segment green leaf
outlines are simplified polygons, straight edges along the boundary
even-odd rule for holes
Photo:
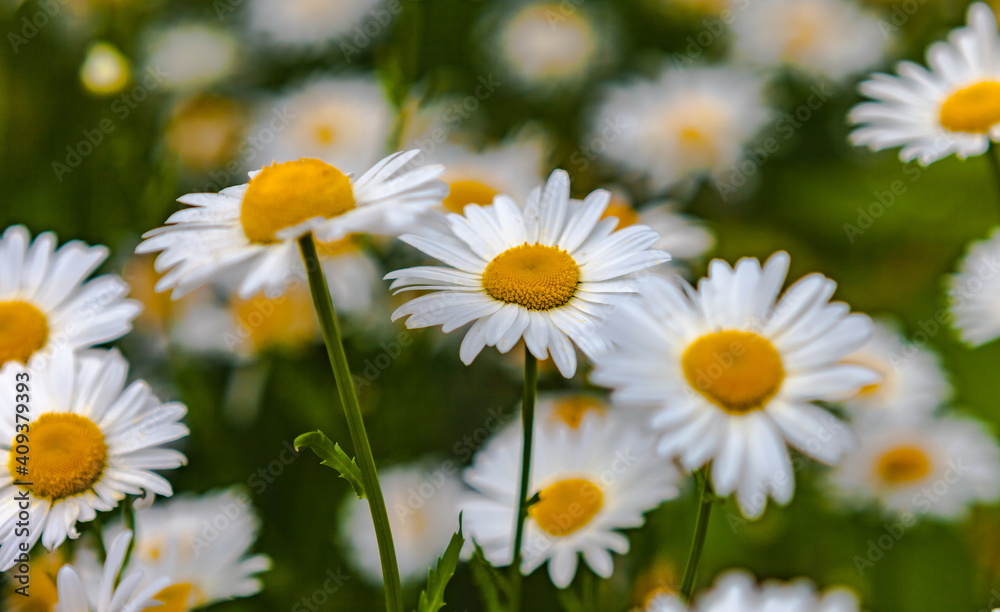
[[[505,608],[501,603],[500,594],[502,589],[506,594],[506,582],[504,576],[491,565],[486,560],[478,543],[473,540],[475,552],[469,564],[473,575],[473,579],[479,591],[486,612],[504,612]]]
[[[446,605],[443,598],[446,586],[454,574],[458,563],[460,554],[465,541],[462,535],[462,516],[459,515],[459,529],[452,537],[446,550],[439,559],[435,567],[429,571],[427,587],[421,592],[417,612],[436,612]]]
[[[294,445],[296,449],[309,448],[322,459],[321,463],[338,471],[340,476],[349,482],[355,490],[358,499],[364,499],[366,495],[364,486],[362,482],[361,472],[354,459],[350,458],[339,445],[334,443],[326,437],[320,430],[303,434],[296,438]]]

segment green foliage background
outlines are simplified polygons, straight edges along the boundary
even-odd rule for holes
[[[984,238],[1000,218],[1000,197],[982,157],[963,162],[951,157],[928,168],[899,164],[894,151],[875,155],[848,146],[845,113],[858,97],[851,88],[835,93],[788,137],[772,129],[780,145],[736,198],[726,200],[710,189],[702,190],[686,210],[707,220],[719,239],[715,256],[731,260],[785,249],[792,254],[791,279],[816,269],[839,281],[838,296],[858,310],[899,320],[912,339],[924,330],[952,374],[957,409],[1000,424],[999,344],[968,351],[934,317],[945,304],[944,281],[971,240]],[[182,194],[202,187],[206,180],[181,174],[166,155],[162,140],[165,99],[155,93],[121,121],[110,111],[111,99],[88,96],[76,77],[87,44],[52,23],[15,51],[5,44],[0,57],[0,227],[23,222],[35,233],[53,229],[63,241],[75,238],[111,246],[115,259],[105,269],[118,271],[142,232],[161,224]],[[243,427],[228,421],[220,409],[233,365],[171,354],[168,360],[151,362],[138,343],[122,342],[137,374],[153,378],[165,394],[187,403],[192,434],[183,446],[190,464],[171,476],[176,490],[199,492],[236,483],[247,485],[264,521],[258,548],[275,560],[261,596],[217,606],[219,612],[293,610],[339,568],[352,576],[321,610],[379,610],[381,594],[355,578],[336,536],[340,503],[352,496],[349,486],[308,452],[286,465],[279,458],[297,434],[319,428],[350,451],[350,443],[322,347],[303,355],[268,355],[260,416]],[[873,612],[979,611],[1000,591],[1000,517],[995,508],[977,509],[964,525],[924,522],[910,529],[861,575],[855,563],[886,530],[886,520],[874,513],[849,515],[834,510],[820,493],[822,467],[810,465],[799,472],[796,498],[787,509],[770,508],[761,522],[743,524],[731,502],[714,514],[699,582],[703,587],[722,569],[743,565],[762,577],[810,577],[822,585],[842,583],[855,587]],[[362,396],[377,459],[385,466],[429,454],[462,462],[462,439],[480,432],[492,409],[513,416],[521,381],[490,354],[465,368],[451,344],[435,342],[439,329],[411,331],[412,341]],[[250,39],[240,75],[220,91],[237,95],[253,84],[276,88],[319,69],[335,72],[380,68],[390,75],[389,89],[399,92],[418,79],[429,94],[471,94],[480,75],[492,72],[470,34],[475,18],[494,3],[457,0],[406,0],[392,30],[346,64],[339,49],[302,63],[273,55]],[[581,194],[613,177],[595,165],[572,164],[571,155],[580,148],[586,110],[599,97],[597,84],[547,100],[525,99],[508,87],[483,102],[476,117],[487,137],[501,137],[528,119],[542,120],[560,139],[552,166],[569,168]],[[690,486],[685,496],[649,514],[647,527],[629,534],[634,552],[617,560],[615,577],[600,586],[599,610],[623,610],[633,604],[632,578],[657,559],[682,567],[693,528],[695,501]],[[644,2],[592,2],[617,15],[621,60],[605,76],[612,79],[647,70],[667,54],[682,53],[704,18],[654,18]],[[195,15],[228,28],[238,24],[237,14],[217,15],[218,2],[158,2],[104,6],[99,31],[131,57],[138,51],[137,33],[151,23]],[[961,22],[966,3],[929,0],[900,28],[898,56],[921,60],[925,46]],[[52,166],[106,116],[116,128],[75,170],[58,180]],[[468,569],[462,565],[447,594],[448,610],[481,609]],[[809,84],[790,78],[775,85],[776,106],[794,113],[811,95]],[[351,359],[357,372],[381,351],[386,338],[368,338],[349,327]],[[558,609],[546,574],[540,571],[526,580],[532,610]],[[0,22],[0,33],[18,32],[41,5],[31,0]],[[871,226],[851,239],[844,225],[867,226],[863,211],[873,215]],[[543,390],[573,385],[560,379],[543,378]],[[277,474],[262,488],[254,477],[269,468]],[[706,59],[724,55],[722,40],[705,51]],[[873,206],[898,181],[891,205]],[[898,3],[871,2],[889,17]],[[394,251],[388,266],[411,257]]]

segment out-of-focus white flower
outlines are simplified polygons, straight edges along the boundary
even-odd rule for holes
[[[888,40],[880,26],[877,16],[863,11],[851,0],[753,0],[739,10],[733,11],[734,54],[737,59],[764,66],[787,65],[804,72],[836,81],[844,80],[852,75],[875,66],[883,60]]]
[[[173,25],[155,30],[150,33],[146,42],[147,67],[163,78],[164,87],[178,89],[195,89],[207,87],[227,77],[235,70],[241,51],[239,40],[229,32],[206,23],[190,22]]]
[[[662,190],[684,180],[705,175],[716,176],[743,160],[746,145],[764,126],[771,114],[765,103],[763,81],[752,73],[729,67],[665,69],[653,80],[638,80],[610,89],[591,122],[591,143],[600,143],[604,151],[603,158],[630,174],[647,179],[653,190]]]
[[[820,593],[808,579],[798,579],[786,583],[770,581],[758,585],[752,575],[743,570],[729,570],[718,578],[711,588],[697,596],[695,602],[689,606],[684,605],[678,597],[667,595],[658,596],[645,608],[644,612],[860,612],[858,597],[846,588],[838,587]]]
[[[131,69],[127,58],[112,44],[105,42],[99,42],[91,45],[87,52],[80,70],[80,79],[85,88],[92,93],[99,95],[109,95],[117,92],[124,88],[131,78]]]
[[[958,332],[962,340],[972,346],[978,346],[1000,337],[1000,262],[1000,227],[993,231],[988,239],[975,242],[970,245],[957,273],[950,277],[949,284],[950,307],[953,317],[953,325]]]
[[[273,140],[263,148],[262,157],[267,162],[287,162],[305,157],[318,159],[351,173],[362,172],[373,165],[383,156],[392,123],[392,111],[379,85],[372,76],[357,75],[313,79],[278,98],[269,100],[257,110],[260,121],[258,130],[270,125],[276,110],[289,117],[288,124],[275,131]]]
[[[263,35],[264,41],[280,47],[295,49],[319,48],[354,31],[356,39],[351,41],[358,49],[388,29],[395,14],[390,8],[399,4],[383,4],[382,0],[249,0],[249,27],[255,33]]]

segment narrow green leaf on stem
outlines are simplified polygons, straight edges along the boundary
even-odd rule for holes
[[[316,455],[322,459],[321,464],[337,470],[340,476],[349,482],[354,489],[358,499],[365,499],[366,495],[361,472],[354,459],[350,458],[338,444],[334,443],[320,430],[299,435],[294,442],[294,446],[297,451],[303,448],[310,448]]]
[[[523,437],[518,500],[518,511],[515,530],[512,566],[513,572],[512,577],[511,610],[517,612],[521,607],[521,589],[522,579],[520,565],[521,565],[524,525],[529,504],[528,494],[533,438],[533,427],[535,403],[537,392],[537,360],[525,347],[525,367],[522,408],[522,433]]]
[[[421,592],[418,604],[418,612],[436,612],[445,606],[444,597],[445,588],[455,572],[465,540],[462,534],[462,518],[460,514],[458,531],[453,535],[445,551],[438,560],[436,566],[429,571],[427,587]]]
[[[348,426],[357,457],[357,463],[373,521],[380,558],[388,612],[403,612],[402,591],[394,545],[389,520],[361,410],[343,345],[339,324],[323,269],[320,262],[313,236],[309,233],[297,240],[306,268],[310,290]]]

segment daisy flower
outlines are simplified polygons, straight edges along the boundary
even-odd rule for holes
[[[541,139],[526,139],[512,141],[479,151],[455,144],[444,144],[428,154],[427,161],[444,165],[445,171],[440,178],[449,185],[449,192],[442,202],[444,211],[461,214],[467,204],[489,205],[498,194],[505,194],[519,201],[524,201],[532,189],[544,180],[543,167],[547,152]]]
[[[927,414],[935,410],[950,397],[951,389],[936,354],[928,349],[906,341],[896,327],[884,322],[877,322],[871,337],[865,345],[844,358],[842,362],[862,365],[880,374],[880,381],[861,388],[855,396],[845,402],[845,406],[854,414],[876,413],[881,412],[920,413]]]
[[[1000,227],[993,231],[988,239],[972,243],[960,265],[959,271],[949,278],[949,293],[952,324],[963,341],[972,346],[978,346],[1000,337],[1000,312],[997,308],[1000,298]]]
[[[0,572],[12,566],[20,544],[33,545],[39,540],[51,551],[69,538],[78,538],[77,523],[94,520],[98,511],[111,511],[128,495],[144,495],[147,503],[156,495],[171,496],[171,484],[151,470],[173,469],[186,463],[183,453],[162,446],[188,435],[188,429],[179,422],[187,410],[180,403],[160,403],[144,381],[135,381],[126,388],[127,362],[117,351],[89,351],[79,356],[63,348],[46,360],[33,361],[30,376],[30,452],[26,455],[16,453],[18,432],[15,428],[16,374],[23,372],[18,364],[9,364],[0,371],[0,454],[4,469],[0,471],[0,540]],[[15,535],[14,525],[18,518],[17,495],[30,499],[31,529],[27,537]],[[17,472],[23,465],[29,473]]]
[[[460,357],[468,366],[486,345],[506,353],[523,337],[529,350],[537,359],[546,359],[550,352],[559,370],[567,379],[575,374],[577,362],[574,343],[590,356],[600,351],[605,343],[595,335],[600,321],[627,295],[636,291],[639,282],[628,275],[669,260],[668,253],[647,248],[657,240],[657,233],[641,225],[614,232],[615,220],[599,220],[608,203],[609,194],[601,189],[593,192],[582,202],[570,201],[568,173],[557,169],[543,187],[534,189],[523,208],[508,196],[500,195],[488,206],[466,206],[465,216],[451,214],[446,218],[450,232],[424,236],[404,235],[401,240],[448,265],[407,268],[386,275],[395,290],[429,290],[434,292],[411,300],[393,312],[392,319],[407,317],[408,329],[440,325],[445,334],[473,321],[461,344]]]
[[[762,515],[769,495],[783,505],[793,497],[794,477],[787,444],[824,463],[837,463],[853,442],[848,427],[813,402],[847,400],[863,386],[877,382],[879,375],[863,366],[843,363],[843,358],[866,343],[873,323],[864,314],[850,314],[846,303],[829,302],[837,283],[819,274],[808,274],[778,298],[788,270],[789,256],[779,251],[762,266],[757,259],[743,258],[733,267],[721,260],[712,260],[708,275],[694,287],[653,276],[644,284],[642,300],[623,304],[604,330],[618,348],[597,356],[592,381],[614,389],[613,400],[617,403],[655,410],[651,425],[661,431],[660,453],[678,457],[684,467],[692,471],[711,462],[711,478],[717,494],[735,494],[742,512],[751,519]]]
[[[405,582],[418,582],[427,578],[427,571],[444,551],[459,525],[459,496],[466,490],[457,475],[454,464],[433,465],[427,462],[409,465],[394,466],[378,472],[388,512],[401,578]],[[383,584],[379,553],[367,500],[358,501],[349,495],[342,508],[341,539],[354,565],[365,580],[374,585]]]
[[[747,143],[760,132],[772,114],[765,104],[763,79],[749,72],[728,67],[686,69],[668,68],[652,80],[640,80],[610,88],[591,121],[591,143],[601,143],[605,160],[625,171],[646,178],[653,189],[659,191],[686,179],[703,175],[717,176],[743,160]]]
[[[735,11],[731,27],[733,34],[733,54],[738,59],[755,65],[770,66],[784,64],[809,74],[838,81],[879,64],[883,59],[888,41],[881,28],[877,16],[862,10],[852,0],[756,0],[746,4],[742,10]],[[842,44],[849,39],[852,44]]]
[[[849,114],[849,120],[857,126],[850,136],[851,142],[877,150],[902,146],[899,156],[902,161],[916,160],[926,165],[952,154],[962,158],[983,154],[992,142],[1000,138],[1000,40],[995,16],[988,6],[980,2],[969,6],[967,26],[953,30],[946,41],[933,43],[927,50],[928,69],[908,61],[897,64],[898,75],[876,74],[861,84],[860,91],[871,100],[855,106]]]
[[[248,5],[249,15],[249,27],[254,33],[263,35],[264,41],[280,47],[295,49],[306,49],[323,47],[330,42],[354,32],[360,32],[362,23],[378,19],[378,31],[386,29],[389,24],[381,21],[394,15],[383,4],[382,0],[250,0]],[[367,40],[372,34],[367,27],[364,32]]]
[[[281,97],[261,103],[259,132],[266,130],[273,120],[274,109],[279,108],[291,118],[283,129],[274,131],[274,137],[261,153],[266,160],[282,162],[295,160],[304,157],[316,158],[349,173],[365,170],[375,164],[381,157],[392,126],[392,109],[373,76],[316,77]]]
[[[206,23],[186,22],[157,29],[150,33],[145,43],[147,60],[147,66],[163,78],[163,83],[167,88],[188,90],[203,88],[221,81],[231,75],[237,67],[241,52],[239,41],[232,33]]]
[[[27,363],[33,355],[50,353],[55,347],[66,347],[76,350],[90,347],[117,339],[131,330],[131,323],[141,311],[140,303],[125,298],[129,290],[128,285],[115,275],[103,275],[87,281],[87,277],[102,264],[108,255],[107,247],[89,246],[79,241],[72,241],[57,249],[55,235],[49,232],[41,234],[33,241],[26,228],[20,225],[8,227],[0,238],[0,366],[11,361]]]
[[[888,513],[907,512],[944,519],[962,519],[971,504],[978,502],[991,503],[1000,495],[1000,449],[994,439],[980,423],[968,419],[922,415],[900,414],[862,419],[858,423],[859,448],[845,458],[831,475],[830,482],[834,495],[849,503],[863,506],[875,502]]]
[[[165,226],[143,234],[145,239],[136,249],[137,253],[163,252],[156,261],[157,271],[165,274],[156,286],[157,291],[172,289],[176,299],[230,269],[237,268],[243,278],[237,292],[245,299],[263,291],[271,298],[281,294],[290,281],[306,276],[298,253],[296,237],[312,231],[320,242],[335,242],[357,232],[394,235],[418,223],[420,217],[444,198],[447,186],[435,179],[444,169],[436,165],[410,170],[406,164],[420,152],[415,150],[386,157],[357,180],[320,160],[309,159],[273,164],[251,174],[251,182],[212,194],[188,194],[178,200],[193,207],[173,214]]]
[[[569,5],[556,2],[529,2],[514,3],[513,9],[505,7],[501,13],[491,12],[486,14],[481,22],[482,29],[492,34],[483,38],[490,48],[488,56],[498,61],[510,80],[524,89],[555,92],[580,84],[599,68],[613,62],[616,51],[607,16],[584,4]]]
[[[152,596],[167,583],[166,578],[160,577],[154,580],[145,580],[141,573],[134,572],[126,574],[118,581],[127,553],[131,532],[125,531],[116,538],[108,549],[108,555],[99,577],[92,581],[83,581],[72,565],[64,565],[59,571],[57,578],[57,600],[52,608],[54,612],[136,612],[147,609],[154,609],[158,604]]]
[[[126,573],[138,573],[146,577],[137,584],[146,591],[153,581],[150,577],[164,577],[167,583],[152,591],[154,600],[165,604],[164,610],[188,611],[203,608],[223,601],[255,595],[263,588],[257,575],[269,569],[272,561],[266,556],[249,554],[261,525],[247,495],[237,490],[211,491],[201,496],[184,495],[139,511],[135,515],[135,542],[133,552],[124,569]],[[85,550],[74,562],[85,581],[94,565],[92,552]],[[102,538],[108,546],[124,533],[129,533],[119,521],[103,529]],[[217,534],[213,537],[205,528],[209,525],[216,526]]]
[[[685,606],[676,596],[662,595],[656,598],[645,608],[645,612],[758,612],[860,612],[858,597],[846,588],[838,587],[819,592],[809,580],[802,578],[786,583],[771,581],[758,584],[752,575],[743,570],[729,570],[718,578],[710,589],[701,594],[691,606]]]
[[[579,554],[596,574],[607,579],[613,572],[612,552],[625,555],[629,549],[629,540],[618,530],[641,527],[644,513],[678,495],[679,472],[655,453],[655,437],[627,420],[605,419],[594,413],[586,414],[576,428],[536,426],[528,496],[539,495],[539,501],[529,506],[525,526],[521,573],[529,574],[548,560],[548,573],[554,585],[563,589],[571,583],[577,570]],[[462,505],[465,535],[478,543],[489,561],[496,566],[510,565],[513,554],[513,534],[518,502],[521,436],[499,436],[490,441],[464,473],[465,481],[478,492],[466,495]]]

